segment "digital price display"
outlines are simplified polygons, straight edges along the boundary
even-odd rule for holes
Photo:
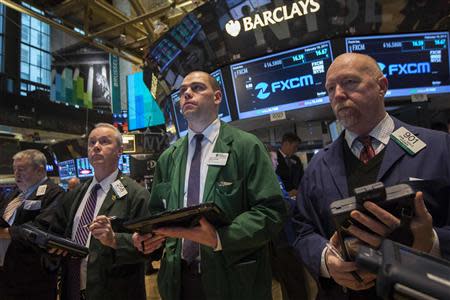
[[[76,161],[77,173],[79,178],[91,177],[94,176],[94,169],[92,165],[90,163],[88,159],[89,158],[83,157],[85,158],[77,158]]]
[[[425,94],[446,93],[450,93],[449,60],[449,32],[433,32],[431,33],[423,33],[403,34],[376,36],[356,37],[346,38],[346,46],[347,52],[354,52],[366,54],[374,58],[377,62],[384,75],[389,80],[389,89],[385,97],[394,97],[409,96],[415,94]]]
[[[279,112],[314,106],[329,103],[329,101],[325,87],[326,72],[333,59],[331,45],[329,41],[322,42],[267,56],[235,64],[230,66],[237,105],[239,118],[244,119]]]
[[[186,135],[188,130],[188,124],[181,111],[180,103],[180,99],[179,90],[171,94],[171,100],[172,106],[174,113],[175,125],[180,137]],[[211,76],[214,77],[219,84],[222,94],[222,100],[219,109],[218,115],[221,120],[225,122],[230,122],[231,118],[228,104],[228,100],[225,91],[222,74],[219,69],[211,73]]]
[[[122,154],[119,160],[118,165],[119,170],[124,174],[130,174],[130,156],[127,154]]]
[[[68,160],[66,161],[62,161],[58,163],[59,176],[61,180],[66,180],[77,176],[75,164],[74,160]]]

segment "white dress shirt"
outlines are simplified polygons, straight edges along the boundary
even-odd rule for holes
[[[85,194],[78,208],[73,221],[72,236],[72,240],[75,240],[76,233],[81,217],[83,211],[86,205],[86,203],[90,195],[92,188],[98,183],[102,187],[97,190],[97,199],[96,206],[94,212],[94,218],[96,217],[111,187],[111,185],[116,179],[119,172],[117,168],[114,172],[100,182],[97,181],[95,177],[94,177]],[[80,272],[80,289],[83,290],[87,287],[86,286],[87,266],[88,256],[81,261]],[[90,242],[91,234],[90,231],[85,246],[89,248]]]

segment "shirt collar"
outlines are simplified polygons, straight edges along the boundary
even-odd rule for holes
[[[95,186],[97,183],[100,184],[102,190],[106,193],[109,191],[110,185],[114,182],[118,175],[119,170],[117,168],[115,171],[105,178],[100,182],[98,182],[94,175],[94,177],[91,185],[91,186]]]
[[[218,118],[216,118],[209,126],[205,128],[201,134],[203,134],[205,139],[210,143],[213,143],[217,137],[219,133],[220,127],[220,122]],[[188,128],[188,139],[189,145],[192,141],[192,140],[197,133]]]
[[[284,158],[288,157],[287,156],[281,149],[280,147],[279,151],[283,157]]]
[[[368,135],[385,145],[387,145],[390,139],[390,135],[393,131],[395,126],[392,117],[386,113],[384,118],[376,125]],[[345,130],[345,140],[351,149],[353,144],[358,137],[357,134],[348,130]]]

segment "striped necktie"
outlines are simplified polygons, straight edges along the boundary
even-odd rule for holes
[[[5,221],[9,221],[9,220],[13,215],[17,208],[22,204],[25,199],[24,198],[24,193],[22,192],[8,204],[3,214],[3,218]]]
[[[101,184],[95,184],[92,188],[88,199],[82,212],[80,220],[76,231],[74,240],[77,244],[85,246],[89,235],[88,225],[92,222],[97,202],[97,191],[101,188]],[[80,273],[81,259],[77,258],[69,258],[67,264],[68,274],[66,283],[67,289],[67,300],[80,300]]]

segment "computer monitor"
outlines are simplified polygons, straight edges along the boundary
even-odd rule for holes
[[[178,90],[171,94],[171,99],[173,114],[177,131],[180,137],[187,135],[188,125],[186,120],[181,112],[179,91]],[[218,69],[210,74],[216,79],[219,84],[222,94],[222,101],[219,107],[218,115],[221,120],[225,122],[231,122],[231,117],[229,108],[227,95],[224,87],[224,83],[221,71],[222,70]]]
[[[73,177],[75,177],[77,176],[76,165],[75,167],[75,162],[72,158],[71,160],[62,161],[58,162],[58,164],[59,176],[61,180],[67,180]]]
[[[326,72],[333,59],[330,41],[324,41],[318,43],[234,64],[230,66],[239,119],[245,119],[274,113],[330,103],[324,86],[325,82]]]
[[[374,58],[377,62],[380,68],[389,81],[389,89],[384,97],[397,97],[408,96],[416,94],[425,94],[450,93],[449,56],[449,32],[429,32],[427,33],[416,33],[383,35],[345,38],[346,52],[354,52],[366,54]]]
[[[89,161],[87,157],[82,157],[84,158],[77,158],[76,161],[77,174],[79,178],[85,178],[94,176],[94,170],[93,166],[89,163]]]
[[[128,107],[128,129],[131,131],[135,130],[163,124],[165,123],[164,115],[159,106],[145,84],[143,78],[143,72],[139,72],[127,76],[127,85]]]
[[[130,155],[128,154],[122,154],[119,160],[118,165],[119,170],[124,174],[130,175]]]

